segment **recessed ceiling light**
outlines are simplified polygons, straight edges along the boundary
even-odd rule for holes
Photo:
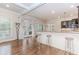
[[[52,14],[55,14],[55,11],[53,9]]]
[[[75,5],[71,5],[70,8],[73,8],[74,6]]]
[[[7,4],[6,7],[10,7],[11,6]]]

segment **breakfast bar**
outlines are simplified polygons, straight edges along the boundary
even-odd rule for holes
[[[40,40],[41,39],[40,43],[48,45],[47,40],[47,35],[51,35],[50,39],[51,41],[51,42],[50,46],[53,47],[63,50],[65,50],[65,42],[67,37],[72,38],[73,38],[73,48],[74,52],[73,50],[72,53],[77,54],[79,54],[79,33],[77,32],[38,32],[38,34],[41,34]]]

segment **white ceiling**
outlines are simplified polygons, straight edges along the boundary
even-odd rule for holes
[[[78,13],[77,8],[77,7],[79,4],[67,3],[48,3],[50,4],[46,4],[38,8],[30,13],[29,14],[43,19],[48,20],[53,19],[57,19],[60,15],[62,18],[66,17],[70,17],[72,15],[73,16],[77,16],[77,11]],[[56,11],[55,12],[53,15],[52,11]],[[72,5],[73,5],[75,6],[71,8]],[[64,13],[65,13],[65,14],[64,15]]]
[[[0,3],[0,7],[3,8],[5,8],[13,11],[21,14],[25,13],[38,6],[39,5],[41,4],[37,3],[39,4],[35,3]],[[6,5],[9,5],[11,7],[6,7]]]
[[[0,7],[3,8],[5,8],[18,13],[21,13],[25,11],[25,9],[12,3],[0,3]],[[7,4],[11,6],[9,8],[5,6],[7,5]]]
[[[21,14],[27,14],[27,12],[29,12],[28,15],[33,16],[33,17],[39,18],[44,20],[56,19],[61,16],[61,17],[70,17],[70,16],[77,16],[77,6],[79,5],[78,3],[47,3],[42,5],[40,3],[9,3],[10,7],[8,8],[5,6],[7,3],[0,3],[0,6],[1,8],[5,8],[16,12]],[[55,11],[55,13],[53,14],[52,11]],[[64,12],[66,12],[66,14],[64,15]],[[37,6],[41,5],[40,7]],[[71,8],[71,6],[73,7]],[[73,6],[72,5],[73,5]],[[30,12],[29,11],[30,11]]]

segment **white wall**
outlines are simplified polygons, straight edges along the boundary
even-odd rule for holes
[[[16,20],[18,20],[18,15],[20,15],[16,13],[6,9],[0,8],[0,16],[7,17],[9,17],[11,24],[11,28],[12,26],[11,30],[10,34],[11,32],[11,37],[8,39],[0,39],[0,42],[11,40],[17,39],[16,38],[16,34],[15,30],[16,32],[15,25]]]
[[[21,15],[17,13],[3,8],[0,8],[0,16],[9,17],[11,21],[11,28],[12,26],[11,30],[10,34],[11,32],[11,37],[8,39],[0,39],[0,42],[8,41],[13,40],[17,39],[16,38],[16,32],[15,23],[18,22],[18,16]],[[28,24],[31,23],[42,23],[40,20],[33,17],[28,16],[24,16],[24,17],[20,19],[25,20],[26,20]],[[21,27],[20,30],[20,39],[22,39],[23,38],[22,33],[23,31]],[[21,20],[21,22],[22,22],[22,21]]]

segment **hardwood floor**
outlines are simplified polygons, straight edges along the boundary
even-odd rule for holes
[[[39,43],[38,43],[34,41],[32,45],[30,47],[26,44],[23,46],[22,42],[24,41],[20,40],[19,42],[15,40],[15,41],[6,42],[2,43],[0,43],[0,55],[64,55],[65,52],[56,48],[47,46],[48,45],[40,44],[40,45],[39,47]]]

